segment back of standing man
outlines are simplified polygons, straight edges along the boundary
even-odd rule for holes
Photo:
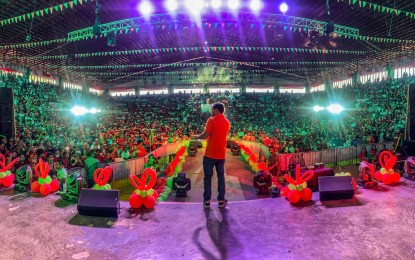
[[[227,136],[231,127],[229,122],[224,115],[224,105],[221,103],[214,103],[212,106],[212,116],[207,120],[204,132],[199,136],[195,136],[196,139],[203,139],[207,138],[207,144],[203,160],[204,182],[204,208],[210,208],[211,191],[213,171],[214,166],[216,169],[218,181],[218,195],[217,199],[219,203],[219,207],[222,208],[226,206],[227,202],[225,199],[225,177],[224,175],[225,171],[224,167],[225,163],[226,152]]]

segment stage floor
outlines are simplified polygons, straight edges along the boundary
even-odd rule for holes
[[[67,205],[59,201],[59,196],[51,195],[44,198],[32,197],[29,193],[15,194],[11,189],[0,191],[0,251],[5,259],[193,259],[369,259],[415,259],[415,183],[402,178],[398,186],[385,186],[381,184],[378,190],[366,190],[360,189],[353,200],[324,202],[318,201],[318,193],[314,193],[312,202],[293,206],[284,198],[272,198],[252,200],[243,187],[234,192],[228,192],[228,198],[232,200],[225,209],[218,209],[215,202],[210,210],[204,210],[198,193],[192,193],[190,202],[166,202],[158,204],[154,211],[132,217],[122,210],[118,219],[108,218],[87,217],[78,215],[75,205]],[[201,166],[198,158],[188,158],[185,169],[196,169]],[[251,181],[247,174],[239,183],[244,183],[252,188]],[[227,180],[236,177],[228,169]],[[228,157],[227,167],[232,166],[232,158]],[[197,174],[199,180],[201,174],[198,169],[191,174]],[[122,202],[122,208],[128,208],[128,203]]]
[[[269,196],[256,195],[256,191],[253,185],[253,173],[248,165],[243,161],[241,156],[232,156],[232,155],[228,148],[225,164],[226,199],[229,201],[239,201],[250,200],[269,197]],[[168,201],[181,202],[203,202],[203,193],[204,189],[203,184],[203,178],[204,180],[202,161],[203,163],[203,156],[205,149],[198,149],[197,157],[187,157],[184,165],[182,171],[186,173],[192,182],[192,188],[188,193],[188,198],[175,198],[175,196],[170,196]],[[216,201],[217,194],[217,179],[216,172],[214,169],[214,175],[212,179],[212,201]]]

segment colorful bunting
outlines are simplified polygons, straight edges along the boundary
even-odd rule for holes
[[[56,5],[51,7],[47,7],[43,9],[34,11],[30,13],[25,14],[10,18],[2,20],[0,20],[0,26],[4,26],[14,24],[26,20],[26,18],[30,20],[34,18],[35,17],[43,17],[46,15],[52,14],[54,10],[55,11],[56,11],[60,10],[61,12],[65,9],[73,9],[73,5],[78,5],[78,2],[81,6],[85,1],[85,3],[89,1],[87,0],[80,1],[76,0],[71,1],[63,3],[64,4]]]
[[[369,2],[365,1],[360,1],[356,0],[350,1],[352,0],[342,0],[342,2],[345,2],[352,6],[358,6],[356,5],[357,3],[359,7],[363,9],[366,8],[366,9],[381,13],[394,14],[397,16],[401,14],[405,14],[406,17],[410,17],[410,19],[414,19],[415,15],[415,13],[405,11],[398,9],[392,8]]]
[[[164,52],[162,53],[197,51],[202,50],[206,52],[209,51],[213,52],[244,51],[251,51],[272,52],[276,53],[281,52],[288,52],[295,53],[299,52],[303,53],[334,54],[344,54],[365,55],[370,52],[362,51],[336,50],[309,49],[301,48],[286,48],[264,47],[245,47],[223,46],[215,46],[211,47],[202,47],[170,48],[147,49],[133,50],[121,51],[101,52],[89,53],[75,54],[71,54],[76,58],[82,58],[108,56],[120,56],[136,54],[146,54]],[[59,59],[66,58],[71,55],[53,55],[51,56],[32,56],[34,57],[27,56],[18,58],[35,59],[47,60],[50,59]]]
[[[217,66],[224,67],[245,65],[250,66],[255,66],[286,65],[325,65],[323,66],[333,65],[358,64],[358,62],[351,61],[347,62],[286,62],[280,61],[282,62],[196,62],[186,63],[152,64],[140,64],[118,65],[110,65],[88,66],[62,66],[63,68],[70,69],[118,69],[141,68],[169,67],[183,68],[190,67],[204,67]],[[300,70],[320,70],[320,68],[304,68],[304,67]],[[299,68],[294,69],[284,69],[278,71],[292,71],[299,70]],[[153,73],[160,73],[158,72],[150,72]]]
[[[4,50],[5,49],[27,48],[43,46],[45,46],[57,43],[66,43],[67,41],[66,37],[61,39],[58,39],[46,41],[32,42],[16,44],[4,45],[0,45],[0,49]]]
[[[217,74],[211,73],[201,73],[199,72],[197,77],[194,71],[170,71],[168,72],[108,72],[81,72],[81,74],[91,76],[115,76],[142,75],[149,76],[153,78],[178,78],[185,77],[194,78],[199,77],[214,76],[218,77],[223,76],[230,76],[230,73],[222,73],[224,74],[218,73]],[[310,70],[317,71],[328,70],[324,68],[298,68],[296,69],[287,69],[275,70],[276,73],[266,73],[266,70],[259,69],[257,70],[247,70],[235,72],[233,75],[234,78],[242,77],[243,74],[250,75],[255,77],[259,77],[263,75],[268,76],[276,76],[281,75],[277,72],[290,72]]]

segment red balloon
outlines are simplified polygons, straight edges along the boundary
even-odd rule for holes
[[[41,192],[40,191],[40,183],[39,185],[38,181],[34,181],[31,185],[31,188],[32,192],[37,193]]]
[[[287,196],[288,199],[290,203],[295,203],[299,202],[299,201],[301,197],[301,195],[299,191],[295,190],[290,190]]]
[[[152,196],[147,196],[144,200],[144,206],[149,209],[155,208],[154,207],[156,203],[156,199]]]
[[[157,181],[157,186],[161,187],[159,186],[165,186],[167,182],[166,178],[162,177],[160,177]]]
[[[143,203],[143,201],[142,197],[136,194],[135,191],[134,191],[132,195],[131,195],[129,199],[129,203],[131,207],[136,209],[141,207]]]
[[[51,187],[51,191],[54,192],[58,190],[60,186],[59,182],[55,179],[53,179],[50,185]]]
[[[378,171],[375,173],[375,177],[378,181],[382,181],[382,179],[383,175]]]
[[[266,170],[267,168],[266,164],[264,162],[260,162],[258,165],[258,168],[261,170]]]
[[[13,184],[14,180],[14,175],[12,174],[8,176],[7,176],[2,179],[2,183],[5,187],[9,187]]]
[[[312,197],[312,193],[311,189],[307,188],[306,188],[302,190],[301,195],[301,200],[306,201],[310,201]]]
[[[158,196],[159,196],[157,191],[155,189],[153,195],[153,196],[157,201]]]
[[[289,191],[288,186],[284,186],[286,187],[282,187],[280,191],[280,195],[286,197],[287,196]]]
[[[51,186],[48,184],[44,184],[40,186],[40,193],[44,196],[48,195],[51,191]]]
[[[384,174],[382,177],[382,182],[387,185],[391,184],[392,182],[392,176],[388,174]]]
[[[396,173],[392,175],[392,182],[395,182],[393,183],[398,182],[400,181],[400,176],[401,178],[400,174]]]

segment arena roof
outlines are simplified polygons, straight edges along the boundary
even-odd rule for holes
[[[264,6],[259,14],[253,13],[247,6],[249,1],[242,1],[242,8],[235,13],[225,8],[217,12],[208,6],[197,20],[179,2],[179,11],[169,14],[163,5],[164,1],[156,1],[154,13],[146,18],[137,10],[138,0],[99,0],[100,36],[93,36],[92,27],[96,20],[96,2],[89,0],[52,0],[24,1],[0,0],[0,51],[3,55],[3,60],[62,75],[70,75],[108,86],[114,86],[142,78],[150,78],[158,75],[164,80],[179,75],[174,72],[186,68],[213,66],[228,67],[237,70],[247,70],[247,74],[258,74],[295,82],[314,82],[330,75],[350,75],[359,68],[380,67],[397,58],[413,55],[413,41],[415,34],[415,1],[347,0],[329,1],[330,17],[334,24],[335,33],[325,37],[321,36],[327,28],[328,14],[325,0],[286,0],[289,10],[284,15],[277,8],[282,1],[264,1]],[[107,46],[108,40],[115,31],[116,46]],[[313,31],[321,33],[315,39],[311,40]]]

